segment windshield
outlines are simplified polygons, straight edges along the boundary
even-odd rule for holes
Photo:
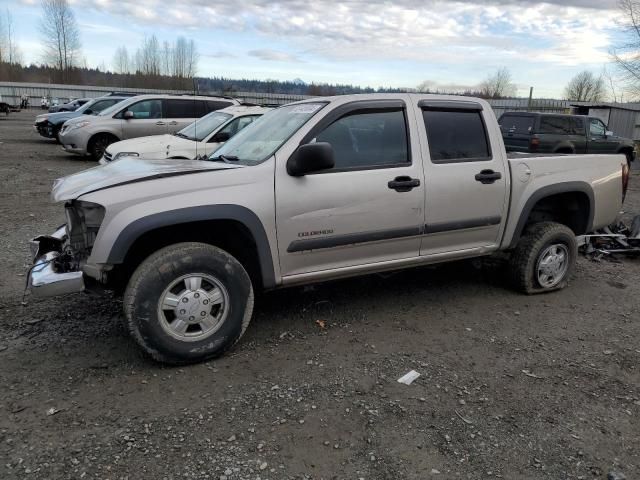
[[[101,116],[106,116],[114,113],[119,110],[122,106],[123,105],[121,105],[124,100],[132,100],[130,99],[134,97],[129,97],[129,98],[121,100],[117,103],[106,109],[101,111],[98,115]],[[132,103],[134,102],[130,102],[128,103]]]
[[[176,135],[190,140],[201,141],[213,131],[232,117],[232,115],[230,114],[218,112],[212,112],[201,118],[179,131]]]
[[[318,111],[327,103],[305,103],[284,106],[267,113],[249,125],[211,154],[211,159],[222,156],[236,159],[240,162],[250,165],[260,163],[268,158]]]

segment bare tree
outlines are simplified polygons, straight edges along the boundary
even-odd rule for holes
[[[635,97],[640,96],[640,1],[636,0],[618,0],[618,6],[621,13],[621,19],[618,23],[621,28],[624,35],[624,40],[611,51],[611,55],[619,70],[622,77],[626,84],[628,92]]]
[[[127,48],[125,46],[121,46],[117,48],[113,58],[112,67],[116,73],[122,74],[126,74],[130,73],[132,69]]]
[[[480,90],[482,96],[488,98],[502,98],[514,96],[517,90],[516,86],[513,82],[511,73],[506,67],[502,67],[493,74],[487,77],[479,86]]]
[[[624,96],[624,89],[619,86],[616,78],[612,74],[610,70],[605,66],[602,72],[602,77],[605,84],[605,89],[608,89],[608,95],[611,101],[618,103],[622,103]]]
[[[151,37],[147,37],[144,39],[142,47],[136,52],[136,56],[137,70],[143,74],[147,75],[158,76],[161,72],[161,67],[160,48],[157,36],[153,35]]]
[[[44,46],[44,57],[49,64],[60,70],[63,82],[68,77],[68,73],[81,58],[81,46],[79,29],[73,12],[67,0],[42,0],[42,17],[40,25],[40,30]]]
[[[4,15],[0,17],[0,63],[3,62],[11,64],[22,64],[22,55],[16,41],[13,23],[13,17],[10,11],[7,9]]]
[[[602,101],[605,96],[605,84],[602,76],[596,76],[592,71],[584,70],[573,77],[565,88],[565,96],[567,100],[583,102],[593,102]]]
[[[163,43],[162,60],[162,75],[168,76],[172,75],[172,64],[173,66],[172,57],[173,53],[172,48],[169,42],[165,40]]]

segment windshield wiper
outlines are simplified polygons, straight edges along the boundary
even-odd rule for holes
[[[173,135],[183,138],[193,140],[192,138],[182,133],[178,132],[177,132]]]
[[[226,163],[230,163],[239,161],[239,157],[231,155],[219,155],[214,157],[210,158],[211,161],[222,161]]]

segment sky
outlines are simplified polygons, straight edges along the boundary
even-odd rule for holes
[[[412,88],[425,81],[442,89],[473,87],[501,67],[509,68],[520,96],[527,96],[531,85],[537,98],[561,98],[566,83],[578,72],[587,69],[599,73],[610,60],[609,52],[620,41],[616,0],[552,0],[545,2],[519,0],[459,1],[420,0],[351,0],[347,1],[321,0],[181,0],[177,1],[143,0],[69,0],[80,28],[83,51],[89,65],[111,67],[115,49],[123,44],[133,53],[146,36],[155,34],[161,42],[181,35],[194,40],[200,54],[198,76],[290,80],[299,78],[308,83],[342,83],[363,86]],[[27,62],[41,59],[38,25],[42,14],[39,0],[0,0],[0,6],[13,14],[18,43]]]

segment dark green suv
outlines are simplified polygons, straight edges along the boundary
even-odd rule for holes
[[[507,152],[592,154],[619,153],[626,155],[629,163],[635,159],[635,152],[633,140],[616,136],[611,132],[599,118],[586,116],[557,114],[508,112],[502,115],[499,120],[500,127]]]

